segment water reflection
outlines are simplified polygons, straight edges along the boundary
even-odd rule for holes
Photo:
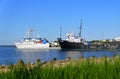
[[[83,57],[83,55],[82,51],[64,51],[64,52],[66,56],[67,57],[65,58],[70,57],[73,59],[77,59],[81,57],[82,55]]]
[[[25,60],[23,61],[27,63],[28,62],[36,62],[37,59],[41,59],[43,61],[47,61],[49,59],[47,59],[49,56],[49,50],[18,50],[17,52],[21,53],[21,59]]]
[[[63,54],[67,57],[65,58],[70,57],[73,59],[77,59],[81,57],[90,58],[88,57],[93,57],[94,56],[98,58],[99,57],[108,56],[106,57],[111,57],[115,55],[120,55],[120,51],[60,51],[65,53]]]
[[[40,49],[36,50],[34,50],[30,49],[32,50],[28,49],[22,49],[24,50],[17,49],[17,51],[20,51],[25,53],[30,52],[28,53],[37,52],[49,51],[49,49],[45,49],[39,50]]]

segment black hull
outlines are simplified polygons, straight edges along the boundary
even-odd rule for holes
[[[89,47],[83,43],[70,42],[63,40],[58,40],[61,47],[61,49],[87,49]]]

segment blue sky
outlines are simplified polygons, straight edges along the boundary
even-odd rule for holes
[[[0,44],[14,44],[14,42],[19,41],[23,38],[27,30],[30,28],[34,29],[40,37],[45,38],[46,38],[50,41],[53,41],[60,36],[60,27],[62,27],[62,38],[65,39],[66,33],[71,32],[75,33],[77,36],[79,32],[80,23],[81,19],[83,20],[82,37],[86,39],[87,40],[92,40],[97,39],[95,40],[106,39],[112,39],[116,37],[120,37],[120,4],[120,0],[0,0]]]

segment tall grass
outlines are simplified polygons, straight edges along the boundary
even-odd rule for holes
[[[71,62],[68,64],[67,64],[64,66],[55,67],[54,64],[56,61],[50,63],[50,64],[43,67],[40,63],[36,66],[32,68],[32,67],[28,69],[28,68],[22,61],[22,64],[20,64],[15,67],[11,67],[11,70],[7,72],[0,72],[0,79],[120,79],[120,57],[118,58],[114,57],[110,59],[109,57],[109,59],[106,57],[104,57],[99,60],[101,61],[99,61],[95,58],[83,60],[81,58],[79,61],[77,60],[73,62]]]

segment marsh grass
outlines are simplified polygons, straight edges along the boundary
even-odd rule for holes
[[[86,59],[84,60],[85,59],[75,60],[71,60],[70,63],[66,64],[64,65],[66,66],[60,65],[59,67],[55,67],[55,63],[58,61],[55,61],[51,62],[43,67],[44,66],[40,63],[40,60],[38,60],[39,65],[36,65],[38,66],[28,68],[21,59],[21,65],[19,61],[19,65],[13,66],[12,66],[10,71],[6,72],[0,72],[0,79],[120,79],[120,57],[116,57],[116,56],[112,58],[103,57],[101,58],[94,58],[96,57]]]

